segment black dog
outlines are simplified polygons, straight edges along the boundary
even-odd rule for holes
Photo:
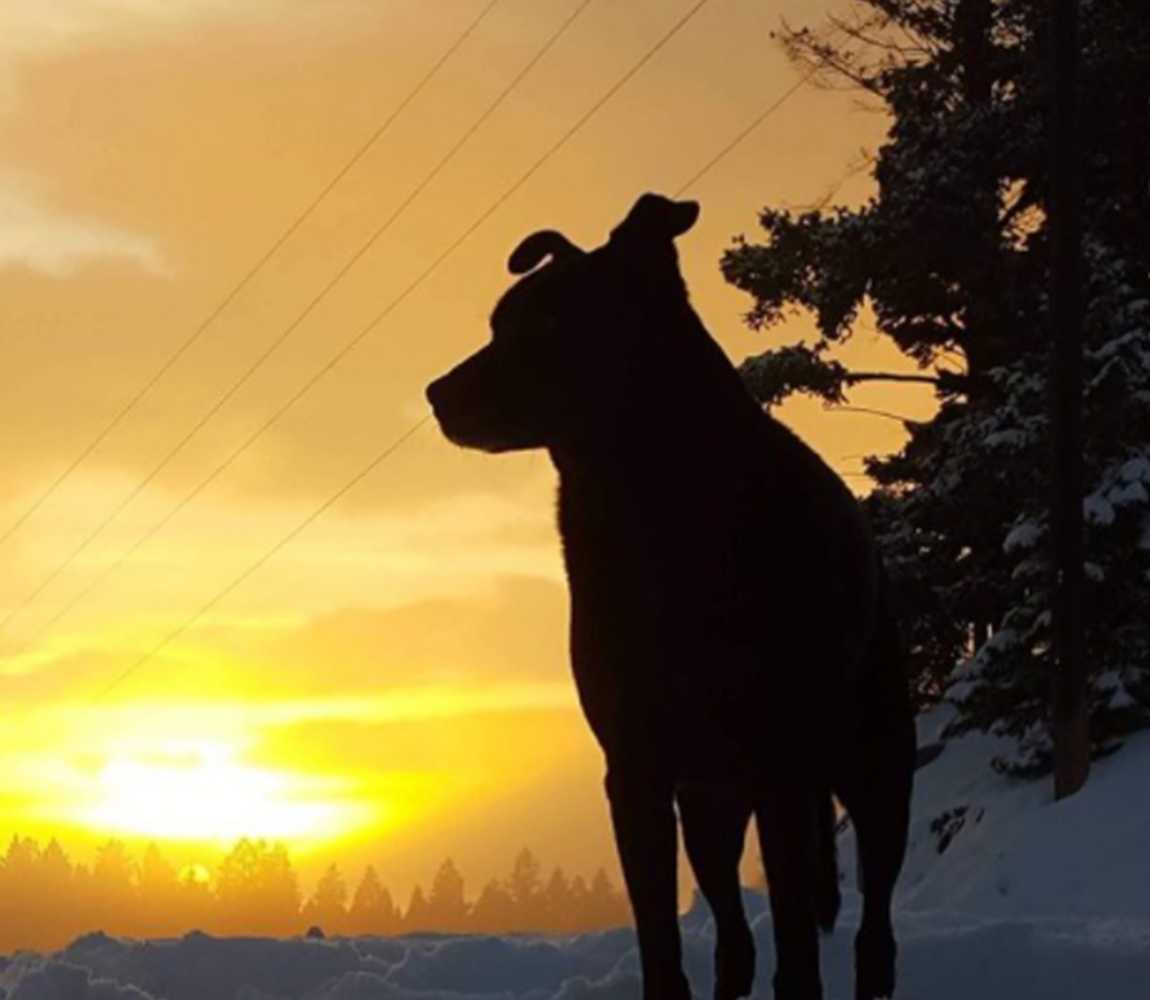
[[[532,234],[511,254],[510,270],[524,276],[495,306],[490,343],[428,388],[428,395],[445,435],[458,445],[494,452],[546,447],[560,475],[559,519],[570,589],[572,662],[582,706],[607,759],[606,783],[621,862],[636,921],[647,1000],[688,1000],[677,922],[675,798],[679,802],[688,854],[719,926],[717,996],[724,1000],[750,993],[754,952],[739,898],[736,866],[749,816],[756,816],[768,875],[777,954],[774,994],[781,1000],[821,998],[817,929],[833,923],[837,903],[831,794],[837,794],[855,824],[863,875],[864,913],[856,944],[857,997],[866,1000],[893,993],[895,954],[889,904],[905,849],[915,738],[898,635],[884,593],[882,568],[858,504],[839,478],[799,439],[760,409],[690,306],[673,242],[697,220],[698,205],[645,194],[602,247],[586,253],[552,230]]]

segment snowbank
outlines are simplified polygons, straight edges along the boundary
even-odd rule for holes
[[[0,971],[0,991],[10,1000],[392,1000],[634,1000],[640,993],[633,937],[628,930],[561,940],[472,938],[270,942],[256,939],[214,939],[195,934],[176,941],[126,942],[91,935],[54,956],[18,955]],[[1036,921],[976,919],[936,913],[905,916],[901,922],[901,996],[937,1000],[1002,1000],[1035,997],[1051,1000],[1145,1000],[1150,983],[1150,930],[1127,921],[1054,918]],[[830,999],[848,999],[851,970],[850,918],[824,948],[824,973]],[[698,996],[710,996],[709,954],[713,943],[707,926],[686,932],[687,966]],[[757,996],[767,997],[771,958],[769,919],[762,917],[755,924],[763,958]]]
[[[1143,791],[1150,768],[1150,734],[1145,734],[1116,756],[1098,765],[1085,792],[1063,803],[1051,803],[1048,784],[1022,784],[997,776],[987,766],[996,742],[980,735],[951,742],[918,776],[909,860],[899,898],[901,997],[937,1000],[1019,1000],[1143,1000],[1150,995],[1150,804]],[[132,942],[92,933],[52,956],[25,954],[0,959],[0,998],[6,1000],[625,1000],[640,995],[633,933],[624,929],[569,938],[432,936],[319,940],[219,939],[196,933],[174,940]],[[824,970],[828,1000],[850,997],[852,939],[860,899],[848,888],[840,929],[824,943]],[[687,968],[698,996],[710,996],[713,929],[703,906],[696,906],[683,919]],[[769,916],[760,897],[747,896],[761,955],[757,996],[766,997],[773,959]],[[853,855],[850,832],[843,835],[842,854],[848,885],[853,883]],[[931,741],[945,720],[938,716],[923,721],[922,742]]]
[[[947,743],[939,756],[916,776],[910,846],[897,901],[906,918],[919,911],[944,911],[975,916],[1039,922],[1053,918],[1150,921],[1150,798],[1144,793],[1150,770],[1150,731],[1133,737],[1116,755],[1096,763],[1084,792],[1056,804],[1052,799],[1052,781],[1025,782],[1002,777],[988,766],[993,756],[1007,752],[1005,743],[976,733]],[[920,719],[920,746],[935,741],[950,716],[946,709]],[[844,871],[854,883],[853,841],[849,833],[841,841]]]

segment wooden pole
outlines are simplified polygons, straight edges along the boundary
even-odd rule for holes
[[[1079,41],[1077,0],[1053,0],[1051,115],[1051,194],[1049,207],[1051,234],[1051,328],[1054,344],[1051,388],[1054,448],[1054,483],[1052,513],[1054,544],[1054,634],[1056,671],[1053,687],[1054,786],[1056,800],[1069,796],[1085,785],[1089,770],[1090,754],[1083,611],[1084,530],[1083,525],[1082,362],[1083,297],[1082,288],[1081,150],[1077,126]]]

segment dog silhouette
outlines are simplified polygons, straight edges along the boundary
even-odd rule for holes
[[[838,907],[832,794],[844,805],[856,829],[864,904],[856,945],[857,1000],[890,996],[896,983],[891,897],[905,852],[914,755],[914,731],[899,633],[888,601],[881,562],[859,505],[837,475],[799,438],[757,406],[691,306],[673,242],[696,222],[699,205],[643,194],[604,245],[588,253],[553,229],[530,234],[512,253],[508,268],[520,277],[492,311],[491,342],[428,387],[427,396],[446,438],[459,445],[491,452],[545,448],[559,474],[559,525],[571,600],[571,661],[581,705],[607,760],[606,786],[618,851],[638,934],[645,1000],[688,1000],[677,920],[677,801],[689,860],[717,922],[716,1000],[748,995],[754,974],[754,951],[739,893],[737,867],[749,819],[758,824],[769,886],[776,949],[775,994],[778,1000],[821,998],[818,929],[832,927]]]

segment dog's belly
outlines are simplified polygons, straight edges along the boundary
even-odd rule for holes
[[[575,627],[572,647],[574,675],[585,716],[609,760],[646,761],[688,780],[753,779],[780,766],[796,766],[796,747],[809,747],[825,738],[835,686],[823,687],[826,680],[788,658],[776,659],[767,651],[748,644],[741,647],[719,640],[715,633],[693,633],[686,629],[662,631],[662,640],[641,644],[628,652],[597,628],[583,634]],[[822,680],[818,693],[809,687]]]

